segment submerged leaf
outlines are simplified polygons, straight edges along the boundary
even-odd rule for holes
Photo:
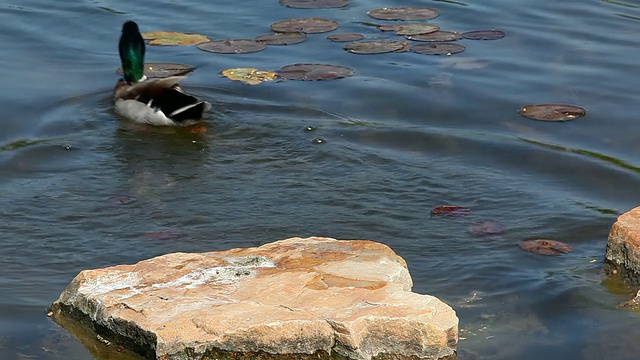
[[[307,40],[307,36],[300,32],[278,32],[270,34],[262,35],[255,38],[255,40],[264,43],[268,45],[290,45],[299,43],[303,42]]]
[[[284,20],[271,24],[271,29],[276,32],[301,32],[309,34],[312,33],[319,33],[333,31],[339,27],[339,23],[335,21],[321,18],[296,18],[294,19],[290,19]]]
[[[327,36],[327,40],[328,39],[334,42],[347,42],[356,41],[364,39],[364,36],[360,34],[354,33],[343,33],[339,34],[334,34]]]
[[[453,41],[458,40],[462,38],[462,34],[452,31],[442,31],[441,30],[427,34],[410,35],[405,37],[410,40],[422,42],[440,42]]]
[[[435,9],[423,7],[402,7],[400,8],[384,8],[372,10],[368,12],[369,16],[376,19],[387,20],[426,20],[434,18],[439,15],[439,11]]]
[[[479,222],[472,225],[470,229],[471,234],[475,236],[499,235],[504,233],[505,229],[504,225],[491,221],[485,221],[483,222]]]
[[[210,41],[198,44],[197,47],[201,50],[209,52],[231,54],[239,54],[257,52],[265,49],[266,45],[263,43],[255,40],[247,39],[235,39],[237,40],[228,39],[226,40],[222,40]]]
[[[353,76],[353,70],[349,68],[337,65],[323,64],[293,64],[281,68],[277,72],[280,77],[291,80],[302,80],[306,81],[315,80],[330,80]]]
[[[431,211],[431,216],[438,215],[459,216],[463,215],[467,215],[471,213],[471,209],[467,207],[462,206],[448,205],[444,205],[433,208]]]
[[[576,106],[563,104],[540,104],[536,105],[524,105],[519,111],[520,114],[525,117],[536,120],[558,122],[568,121],[577,119],[586,115],[586,111],[584,108]]]
[[[390,41],[359,41],[361,42],[356,42],[345,45],[344,48],[346,51],[357,54],[379,54],[392,52],[401,51],[405,50],[408,44],[406,42]]]
[[[403,24],[391,24],[383,25],[379,26],[379,30],[384,31],[393,31],[400,35],[410,35],[427,34],[435,32],[439,30],[439,26],[434,24],[420,23],[405,23]]]
[[[285,6],[293,8],[307,9],[330,8],[338,8],[346,6],[350,2],[347,0],[280,0],[280,3]]]
[[[272,72],[257,69],[253,68],[234,68],[230,69],[222,70],[221,74],[226,77],[232,80],[240,81],[246,84],[252,85],[256,85],[266,81],[271,81],[277,78],[277,74]]]
[[[531,240],[522,241],[519,246],[524,250],[527,251],[542,255],[555,256],[568,253],[572,251],[572,247],[565,243],[553,240],[543,239],[529,239]]]
[[[506,34],[505,31],[492,29],[493,30],[483,30],[469,31],[462,34],[465,39],[474,40],[495,40],[499,39],[504,38]]]
[[[420,54],[433,55],[450,55],[464,51],[465,47],[462,45],[451,43],[445,43],[435,42],[433,43],[421,44],[410,46],[409,50]]]
[[[155,31],[151,32],[145,32],[141,34],[145,40],[150,40],[148,45],[193,45],[208,41],[210,40],[206,36],[199,34],[190,34],[178,32],[164,31]]]

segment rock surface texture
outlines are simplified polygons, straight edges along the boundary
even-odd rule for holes
[[[362,240],[346,241],[315,237],[286,239],[258,247],[206,253],[174,253],[142,261],[134,265],[122,265],[101,269],[81,271],[50,308],[54,320],[73,319],[88,326],[101,337],[151,359],[441,359],[454,359],[458,336],[458,320],[453,309],[433,296],[411,293],[412,281],[404,260],[383,244]]]
[[[613,226],[610,232],[607,246],[604,267],[607,274],[621,277],[628,283],[632,285],[640,285],[640,206],[621,215]]]

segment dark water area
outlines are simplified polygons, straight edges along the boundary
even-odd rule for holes
[[[46,309],[80,270],[134,262],[167,253],[212,251],[251,246],[295,236],[325,236],[343,239],[368,239],[386,243],[407,260],[417,293],[431,294],[451,305],[460,317],[459,359],[636,359],[640,349],[637,313],[616,309],[633,291],[607,279],[601,270],[608,232],[617,215],[640,204],[640,150],[638,118],[640,3],[629,1],[426,1],[353,1],[346,9],[304,10],[285,8],[276,1],[25,1],[11,0],[0,3],[1,122],[0,155],[0,359],[92,359],[95,355],[47,318]],[[183,83],[187,90],[213,103],[204,134],[184,129],[157,129],[135,126],[117,119],[110,106],[118,64],[117,43],[122,22],[134,18],[143,31],[166,30],[201,33],[214,39],[249,38],[268,33],[270,23],[288,18],[320,16],[341,22],[341,32],[358,32],[370,39],[398,38],[358,22],[373,22],[365,13],[378,7],[425,6],[437,8],[442,14],[432,22],[447,30],[505,29],[507,37],[494,41],[461,41],[468,49],[451,57],[398,53],[366,56],[347,53],[323,34],[310,35],[308,42],[242,55],[211,54],[192,47],[147,47],[147,61],[182,63],[201,66]],[[332,63],[353,68],[354,77],[326,82],[282,81],[249,86],[220,77],[221,69],[249,66],[272,71],[290,63]],[[588,115],[570,123],[546,123],[524,119],[516,110],[529,103],[568,103],[586,107]],[[521,251],[518,242],[538,236],[570,243],[574,251],[562,257],[545,257]],[[431,208],[445,204],[469,206],[474,213],[463,217],[430,217]],[[481,237],[471,235],[470,226],[483,220],[503,224],[505,233]],[[163,239],[148,233],[165,231],[182,235]]]

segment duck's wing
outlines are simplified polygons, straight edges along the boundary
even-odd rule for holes
[[[184,93],[180,87],[175,86],[171,88],[163,90],[160,96],[151,99],[151,106],[160,108],[165,115],[175,121],[180,122],[188,120],[199,120],[203,117],[203,113],[210,109],[211,105],[206,101],[200,100],[195,97],[188,94]]]
[[[172,76],[167,78],[148,80],[131,84],[121,81],[118,84],[114,95],[116,99],[124,99],[126,100],[131,99],[136,100],[142,97],[143,98],[152,99],[161,96],[164,91],[171,88],[176,87],[181,80],[184,79],[184,76]]]

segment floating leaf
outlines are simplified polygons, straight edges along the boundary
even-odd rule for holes
[[[136,197],[128,195],[120,195],[116,196],[112,196],[107,199],[108,202],[112,205],[127,205],[133,203],[137,201]]]
[[[421,44],[410,46],[409,50],[420,54],[433,55],[450,55],[464,51],[465,47],[462,45],[451,43],[436,43]]]
[[[194,70],[194,68],[183,64],[173,63],[144,63],[144,75],[150,78],[162,78],[172,76],[184,75]],[[119,74],[123,74],[122,68],[119,68],[115,71]]]
[[[190,34],[178,32],[164,31],[155,31],[151,32],[145,32],[141,34],[145,40],[150,40],[148,45],[193,45],[208,41],[210,40],[206,36],[199,34]]]
[[[323,64],[294,64],[292,65],[285,66],[277,71],[278,75],[283,78],[291,80],[330,80],[353,76],[353,70],[349,68],[337,65]]]
[[[565,243],[553,240],[543,239],[530,239],[532,240],[521,241],[520,246],[523,250],[531,252],[542,255],[555,256],[568,253],[572,251],[572,247]]]
[[[445,205],[436,207],[431,210],[431,216],[438,215],[458,216],[465,215],[471,213],[471,209],[467,207],[462,206],[448,205]]]
[[[384,31],[393,31],[400,35],[411,35],[426,34],[435,32],[439,30],[439,26],[434,24],[420,23],[407,23],[403,24],[388,24],[379,26],[379,30]]]
[[[347,42],[356,41],[364,39],[364,36],[360,34],[354,33],[343,33],[339,34],[334,34],[327,36],[327,40],[328,39],[334,42]]]
[[[453,41],[458,40],[462,38],[462,34],[458,32],[450,31],[439,31],[441,30],[435,32],[427,34],[422,34],[406,36],[405,37],[410,40],[424,42],[440,42]]]
[[[481,222],[473,224],[470,229],[471,234],[475,236],[500,235],[504,233],[505,229],[504,225],[491,221],[484,221],[486,222]]]
[[[262,42],[248,39],[238,39],[234,40],[229,39],[225,40],[219,40],[206,42],[198,44],[197,46],[200,50],[217,53],[233,54],[237,54],[257,52],[265,49],[266,45]]]
[[[387,20],[426,20],[434,18],[439,15],[439,11],[435,9],[423,7],[402,7],[400,8],[384,8],[372,10],[368,12],[369,16],[376,19]]]
[[[499,39],[504,38],[506,34],[505,31],[492,29],[493,30],[483,30],[469,31],[462,34],[465,39],[474,40],[495,40]]]
[[[335,21],[321,18],[296,18],[281,21],[271,24],[271,30],[277,32],[301,32],[309,34],[312,33],[319,33],[333,31],[339,27],[339,23]]]
[[[347,0],[280,0],[280,3],[285,6],[293,8],[307,9],[328,8],[338,8],[346,6],[350,2]]]
[[[256,85],[266,81],[271,81],[277,78],[277,74],[272,72],[257,69],[253,68],[234,68],[230,69],[222,70],[221,74],[226,77],[232,80],[240,81],[246,84],[252,85]]]
[[[299,43],[303,42],[307,40],[307,36],[305,34],[298,32],[283,32],[277,33],[268,34],[256,37],[255,40],[264,43],[268,45],[290,45]]]
[[[521,115],[531,119],[545,121],[553,121],[558,122],[574,120],[586,115],[586,109],[577,106],[562,104],[539,104],[537,105],[525,105],[518,111]]]
[[[345,45],[344,48],[347,51],[358,54],[377,54],[386,53],[405,50],[408,44],[406,42],[390,41],[363,41],[359,42],[356,42]]]

